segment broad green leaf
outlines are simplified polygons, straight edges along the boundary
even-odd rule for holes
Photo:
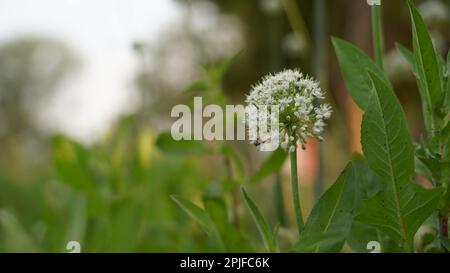
[[[294,247],[294,252],[307,253],[317,252],[317,249],[322,248],[329,251],[324,252],[335,252],[339,251],[346,238],[342,232],[329,232],[325,233],[315,232],[307,235],[301,238],[303,239]],[[339,249],[335,251],[337,245],[341,245]]]
[[[413,49],[418,76],[420,91],[422,99],[425,103],[425,108],[424,110],[425,114],[429,116],[426,120],[432,119],[436,105],[441,97],[441,87],[440,70],[435,50],[429,33],[422,17],[412,3],[408,0],[408,3],[412,19],[413,45]],[[433,129],[433,124],[427,124],[432,126],[427,129]]]
[[[319,242],[314,242],[315,248],[311,251],[316,252],[339,252],[351,230],[354,213],[361,204],[363,199],[373,195],[381,189],[383,183],[367,166],[361,157],[357,157],[349,163],[337,180],[326,192],[320,199],[309,216],[299,242],[296,247],[300,249],[305,248],[305,244],[310,243],[309,237],[315,234],[334,234],[338,237],[333,241],[334,245],[327,241],[322,244]]]
[[[353,99],[359,107],[363,110],[366,108],[372,91],[370,79],[364,71],[368,69],[373,71],[388,84],[389,84],[382,70],[362,51],[351,44],[343,40],[334,37],[332,40],[345,83]]]
[[[276,252],[277,250],[275,245],[275,241],[272,233],[263,216],[259,210],[256,205],[248,195],[244,188],[242,186],[241,191],[241,193],[244,200],[255,222],[264,242],[266,249],[270,252]]]
[[[354,252],[367,252],[367,244],[372,241],[376,241],[380,242],[380,239],[377,233],[377,229],[369,225],[362,223],[358,221],[354,220],[352,224],[351,230],[349,235],[347,239],[347,242]],[[382,251],[384,250],[382,246]]]
[[[414,172],[414,147],[406,124],[406,120],[401,106],[390,87],[386,85],[380,78],[370,71],[368,73],[372,80],[374,92],[363,118],[361,129],[361,140],[368,164],[376,173],[386,181],[391,181],[394,183],[408,183],[412,177]]]
[[[287,152],[280,148],[276,150],[264,161],[259,169],[253,176],[250,180],[251,183],[255,183],[259,182],[266,177],[276,172],[281,168],[287,157]]]
[[[373,72],[369,71],[374,90],[373,95],[363,117],[361,139],[364,153],[369,167],[385,181],[385,188],[374,197],[369,199],[363,212],[358,218],[362,222],[376,226],[385,232],[407,251],[412,251],[412,243],[413,237],[419,227],[431,214],[435,210],[442,192],[440,189],[434,190],[425,190],[411,181],[414,174],[414,147],[408,131],[404,114],[400,104],[391,88]]]
[[[377,227],[390,236],[396,243],[400,247],[409,252],[413,250],[413,238],[418,229],[429,216],[437,209],[442,193],[442,189],[437,189],[427,190],[416,184],[409,184],[400,190],[397,197],[393,197],[397,194],[388,189],[381,192],[371,199],[367,200],[365,210],[356,219],[360,221]]]
[[[174,202],[179,206],[191,217],[200,225],[205,232],[211,239],[213,243],[217,246],[219,251],[225,251],[224,243],[215,224],[207,212],[203,209],[197,206],[191,202],[183,199],[179,197],[172,195],[171,197]]]
[[[180,140],[178,141],[173,139],[170,132],[164,132],[166,133],[161,133],[158,137],[156,141],[156,145],[157,145],[159,149],[168,154],[175,155],[197,155],[206,153],[209,149],[205,146],[203,142],[199,141],[191,140]]]
[[[355,219],[353,223],[351,231],[347,239],[347,242],[354,252],[370,252],[371,250],[368,244],[373,241],[380,243],[382,253],[397,253],[402,252],[402,249],[388,236],[378,228],[361,222]]]

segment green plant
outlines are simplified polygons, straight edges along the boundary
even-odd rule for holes
[[[383,39],[381,23],[381,7],[374,7],[372,15],[375,62],[363,52],[346,41],[336,38],[332,40],[345,83],[354,101],[364,112],[361,128],[361,139],[364,155],[355,155],[335,182],[320,198],[303,224],[297,185],[296,153],[291,151],[292,189],[299,236],[296,242],[284,248],[278,243],[280,235],[278,225],[272,230],[255,203],[243,187],[240,193],[259,231],[267,251],[330,252],[348,251],[365,252],[370,242],[377,241],[384,252],[417,252],[430,250],[449,251],[448,222],[450,207],[450,126],[449,118],[450,102],[450,51],[446,61],[436,52],[422,18],[412,3],[407,1],[411,15],[413,35],[413,52],[398,44],[398,49],[410,63],[416,78],[423,104],[423,112],[427,135],[418,143],[414,142],[408,128],[404,112],[391,84],[384,73],[383,63]],[[217,225],[205,204],[205,209],[192,205],[186,205],[175,199],[177,203],[204,227],[210,236],[230,236],[225,233],[215,232]],[[242,176],[239,184],[251,183],[279,170],[288,154],[278,149],[261,165],[261,169],[249,179]],[[414,239],[419,228],[425,225],[440,231],[437,237],[432,231],[419,238],[422,244],[415,244]],[[416,175],[422,175],[432,183],[427,189],[415,182]],[[305,141],[294,137],[289,144],[296,148],[297,140]],[[244,233],[243,229],[237,229],[232,232]],[[434,248],[424,247],[439,242]]]
[[[337,38],[332,39],[346,84],[354,100],[364,112],[361,130],[361,140],[367,164],[384,182],[384,188],[376,195],[365,202],[365,206],[355,218],[358,221],[371,225],[395,242],[395,246],[407,252],[414,251],[413,239],[419,227],[429,218],[433,218],[438,210],[440,226],[440,238],[442,250],[447,250],[448,230],[447,226],[449,202],[448,196],[449,140],[448,129],[449,125],[448,84],[448,66],[434,49],[430,36],[420,15],[412,3],[408,1],[412,21],[413,39],[413,53],[401,46],[397,46],[410,63],[417,80],[423,103],[423,113],[428,136],[418,144],[414,144],[406,125],[406,119],[400,104],[395,95],[391,85],[384,74],[380,55],[382,38],[379,28],[375,27],[375,42],[377,66],[365,54],[350,44]],[[434,189],[424,189],[413,181],[414,173],[427,174]],[[385,251],[392,251],[397,249],[384,248]],[[357,76],[357,71],[365,71]],[[379,18],[379,12],[373,13]],[[380,19],[374,19],[375,23]]]

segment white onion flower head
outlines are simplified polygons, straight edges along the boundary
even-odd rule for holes
[[[324,103],[324,95],[318,83],[313,78],[303,74],[298,70],[285,70],[273,75],[269,74],[258,84],[253,87],[246,99],[246,103],[259,109],[262,106],[278,106],[279,114],[279,128],[278,134],[280,138],[281,147],[293,153],[299,140],[303,149],[309,138],[314,138],[322,142],[323,138],[322,136],[325,126],[325,121],[331,117],[332,110],[330,105]],[[257,119],[255,112],[247,112],[247,120],[253,120]],[[255,142],[259,144],[265,140],[259,138]]]

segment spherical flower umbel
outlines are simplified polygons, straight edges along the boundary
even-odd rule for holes
[[[332,113],[331,106],[323,102],[324,100],[324,95],[318,83],[313,78],[303,74],[298,70],[285,70],[276,74],[267,76],[258,84],[253,87],[249,95],[247,96],[246,103],[259,109],[262,106],[278,106],[279,114],[279,134],[281,146],[290,152],[294,152],[297,146],[299,140],[303,149],[309,138],[315,138],[320,141],[323,140],[322,134],[325,126],[325,120],[329,119]],[[247,120],[251,120],[256,118],[256,113],[247,112]],[[258,138],[256,142],[258,144],[266,140]]]

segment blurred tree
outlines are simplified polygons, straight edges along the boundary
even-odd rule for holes
[[[29,153],[24,154],[29,149],[38,148],[42,152],[42,144],[44,133],[36,124],[36,114],[42,102],[48,99],[48,95],[52,93],[70,71],[75,67],[76,59],[70,50],[60,42],[46,38],[34,37],[25,37],[0,45],[0,141],[2,149],[0,160],[3,166],[17,163],[28,157]],[[41,153],[36,153],[41,157]]]

